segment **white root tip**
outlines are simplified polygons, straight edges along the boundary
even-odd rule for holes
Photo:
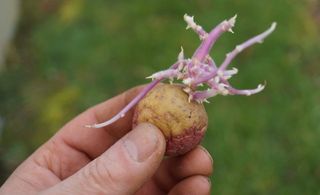
[[[234,33],[232,29],[234,26],[236,21],[237,15],[234,16],[228,20],[226,20],[222,23],[222,27],[223,31],[228,31],[232,33]]]
[[[236,47],[236,51],[240,53],[244,48],[242,47],[244,46],[238,45]]]
[[[193,98],[194,97],[190,94],[188,98],[188,102],[190,103]]]
[[[183,83],[184,84],[188,86],[190,86],[192,82],[192,79],[191,78],[187,78],[182,81]]]
[[[236,14],[231,18],[230,18],[228,22],[233,28],[236,22],[237,14]]]
[[[237,15],[236,13],[236,15],[229,19],[228,22],[229,26],[228,31],[232,33],[233,33],[235,32],[231,29],[235,26]]]
[[[184,59],[184,51],[182,46],[181,45],[181,50],[179,54],[178,55],[178,61],[183,61]]]
[[[203,102],[208,103],[209,103],[211,102],[206,99],[204,99]]]
[[[264,90],[265,86],[266,85],[260,84],[259,84],[257,88],[258,93],[259,92],[263,90]]]
[[[275,23],[274,21],[271,25],[270,30],[271,32],[274,31],[277,25],[276,21]]]
[[[188,87],[184,88],[183,87],[183,91],[187,93],[190,93],[191,91],[192,90]]]
[[[193,28],[196,26],[196,25],[194,21],[194,16],[190,16],[187,14],[184,15],[184,20],[186,21],[187,25],[186,29]]]
[[[270,34],[276,29],[277,23],[275,22],[273,22],[270,27],[270,28],[266,30],[263,34],[264,34],[264,37],[260,40],[257,42],[262,43],[264,38]]]
[[[148,79],[152,79],[153,80],[154,79],[154,75],[152,75],[145,78]]]

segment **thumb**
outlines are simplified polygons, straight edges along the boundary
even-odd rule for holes
[[[145,123],[139,125],[118,141],[104,153],[96,159],[91,162],[72,176],[44,192],[46,194],[123,194],[132,194],[140,188],[147,180],[151,178],[159,166],[163,157],[165,149],[165,140],[159,129],[150,124]]]

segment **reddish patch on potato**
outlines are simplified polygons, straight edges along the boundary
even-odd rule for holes
[[[171,156],[175,156],[184,154],[191,150],[200,143],[206,131],[207,126],[202,129],[200,129],[193,127],[194,128],[186,129],[185,132],[181,135],[174,136],[167,139],[166,140],[167,143],[166,148],[166,155]]]

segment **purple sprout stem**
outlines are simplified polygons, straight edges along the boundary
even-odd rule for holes
[[[226,69],[227,67],[236,56],[242,51],[252,45],[256,43],[262,43],[263,39],[264,39],[270,34],[273,32],[276,26],[276,23],[274,22],[269,29],[262,33],[252,38],[237,46],[236,47],[233,51],[227,54],[225,59],[221,66],[217,69],[213,71],[209,74],[203,77],[196,80],[195,80],[193,84],[196,86],[201,83],[203,83],[211,79],[216,76],[219,71],[222,71]]]
[[[212,97],[216,95],[217,94],[216,90],[212,89],[208,89],[210,90],[201,91],[197,91],[192,94],[192,97],[193,99],[203,101],[210,97]]]
[[[260,85],[258,88],[254,89],[241,89],[241,90],[233,88],[234,87],[228,86],[228,88],[229,94],[234,95],[243,95],[248,96],[258,93],[264,89],[264,86]]]
[[[227,21],[224,21],[222,22],[214,28],[211,31],[206,38],[205,37],[201,44],[197,49],[193,55],[192,58],[196,59],[201,62],[203,62],[205,58],[209,53],[212,47],[217,40],[223,33],[227,31],[231,31],[232,33],[231,29],[234,25],[236,17],[236,16]]]
[[[101,128],[109,125],[113,123],[123,117],[124,117],[127,112],[132,108],[151,90],[160,82],[166,78],[160,78],[154,80],[145,87],[144,88],[137,96],[119,112],[114,116],[110,119],[104,122],[97,124],[90,125],[86,125],[85,127],[92,128]],[[180,62],[176,62],[176,63],[172,65],[169,69],[177,69],[179,65]]]
[[[224,32],[221,27],[222,25],[222,23],[221,23],[211,31],[207,37],[207,38],[204,39],[201,44],[197,49],[193,55],[192,58],[196,59],[201,62],[203,61],[208,54],[211,49],[213,45],[221,35]]]
[[[125,114],[141,100],[146,94],[160,82],[164,79],[156,79],[158,80],[154,80],[145,87],[132,101],[128,104],[118,113],[110,119],[102,123],[90,125],[86,125],[86,127],[91,128],[101,128],[109,125],[116,121],[125,116]]]
[[[184,20],[186,21],[187,25],[186,29],[192,28],[191,29],[198,34],[201,40],[206,38],[208,34],[207,33],[200,25],[197,25],[194,21],[194,17],[192,16],[190,16],[186,14],[184,16]]]
[[[266,82],[264,85],[260,85],[255,89],[237,89],[231,86],[229,82],[225,79],[221,78],[221,82],[227,85],[228,87],[228,91],[230,95],[244,95],[248,96],[258,93],[262,90],[263,90],[266,84]]]
[[[271,27],[264,32],[252,38],[237,46],[235,48],[233,51],[227,54],[225,59],[221,66],[220,65],[219,70],[225,70],[227,67],[231,62],[240,52],[249,47],[257,43],[262,43],[265,38],[273,32],[276,27],[276,22],[272,23]]]

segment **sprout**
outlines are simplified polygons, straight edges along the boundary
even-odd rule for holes
[[[236,89],[232,87],[228,80],[239,71],[235,68],[229,70],[228,67],[234,58],[245,49],[257,43],[262,43],[264,39],[274,31],[276,27],[276,22],[272,23],[271,27],[264,32],[236,46],[233,51],[227,54],[224,60],[220,66],[217,66],[213,59],[209,55],[211,48],[219,37],[225,32],[229,32],[234,33],[232,29],[234,26],[236,21],[237,15],[229,19],[222,22],[214,28],[208,33],[199,25],[194,22],[194,17],[186,14],[183,17],[187,24],[187,29],[191,29],[198,34],[201,41],[201,43],[191,58],[185,58],[182,46],[181,51],[178,56],[177,62],[173,64],[170,68],[155,73],[146,78],[152,79],[152,82],[143,89],[133,100],[111,119],[100,124],[88,125],[85,127],[96,128],[100,128],[108,125],[116,121],[122,117],[133,107],[153,88],[160,82],[166,79],[169,79],[171,84],[174,79],[182,81],[184,88],[183,90],[189,95],[189,101],[195,101],[199,103],[208,102],[208,98],[218,95],[244,95],[249,96],[260,92],[264,89],[265,85],[259,84],[257,88],[253,89]],[[209,87],[206,90],[200,91],[197,88],[204,85]]]

